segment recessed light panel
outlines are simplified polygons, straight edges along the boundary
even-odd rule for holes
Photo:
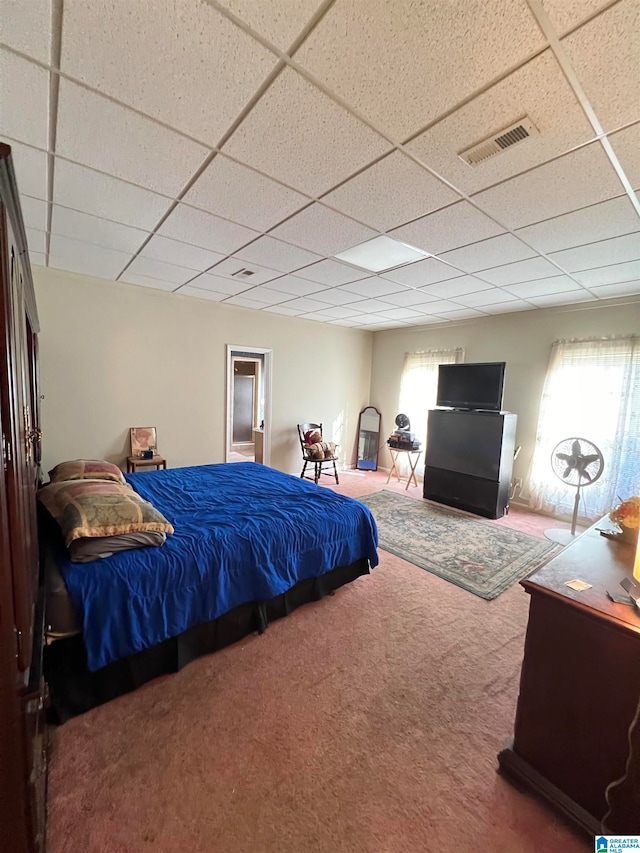
[[[393,239],[386,236],[379,236],[340,253],[334,256],[338,259],[372,272],[382,272],[429,256],[429,253]]]

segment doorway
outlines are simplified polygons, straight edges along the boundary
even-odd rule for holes
[[[226,448],[225,461],[230,462],[256,461],[268,465],[270,461],[270,439],[271,433],[270,414],[271,392],[271,350],[244,346],[227,345],[227,393]]]

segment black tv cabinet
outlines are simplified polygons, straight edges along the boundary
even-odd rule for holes
[[[424,498],[494,519],[501,517],[508,511],[516,433],[517,416],[513,413],[466,410],[434,409],[429,411],[423,492]]]

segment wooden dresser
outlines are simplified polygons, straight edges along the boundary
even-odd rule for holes
[[[2,449],[2,475],[0,479],[0,847],[3,853],[35,853],[44,849],[47,739],[44,721],[45,687],[42,672],[42,654],[44,621],[42,588],[40,582],[35,496],[40,478],[40,437],[37,347],[38,319],[26,240],[9,146],[0,142],[0,326],[2,337],[0,348],[0,418]]]
[[[608,808],[604,791],[610,783],[624,775],[629,752],[628,731],[640,701],[640,613],[636,608],[611,601],[606,591],[624,594],[618,582],[632,574],[634,547],[602,537],[597,529],[599,522],[581,535],[552,560],[521,583],[531,598],[513,741],[498,757],[501,771],[544,796],[589,833],[598,834]],[[640,794],[638,774],[632,766],[626,782],[611,790],[610,798],[611,811],[606,825],[611,834],[640,834]],[[640,722],[633,732],[635,768],[640,764]],[[592,585],[580,593],[564,585],[575,578]]]

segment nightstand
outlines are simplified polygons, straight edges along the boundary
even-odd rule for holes
[[[127,473],[135,473],[138,468],[153,467],[157,469],[167,469],[167,464],[166,459],[158,455],[155,455],[150,459],[136,456],[131,456],[127,457]]]

